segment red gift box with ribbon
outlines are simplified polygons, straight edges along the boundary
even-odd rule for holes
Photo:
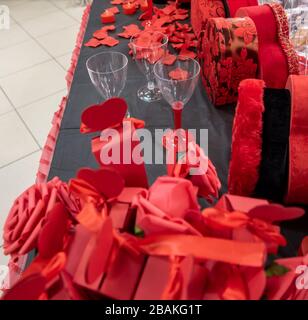
[[[84,251],[74,277],[74,282],[80,286],[110,298],[117,299],[131,299],[137,285],[140,273],[143,267],[145,260],[145,256],[137,250],[131,249],[128,243],[121,237],[117,237],[112,227],[112,222],[110,218],[106,218],[103,223],[101,230],[90,239]]]
[[[125,185],[129,187],[137,187],[148,188],[148,183],[143,160],[141,155],[136,162],[132,155],[132,150],[138,147],[140,142],[136,133],[136,128],[143,128],[144,122],[140,120],[132,118],[124,118],[128,108],[125,100],[118,98],[112,98],[99,105],[94,105],[87,108],[82,114],[81,121],[82,121],[80,131],[83,133],[87,133],[101,131],[101,135],[92,139],[92,152],[100,166],[104,167],[113,168],[119,172],[125,181]],[[109,158],[110,150],[112,153],[112,159]]]

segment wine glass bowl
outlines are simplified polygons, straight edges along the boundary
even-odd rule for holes
[[[189,101],[192,96],[199,79],[200,71],[200,64],[194,59],[188,58],[184,56],[177,56],[175,62],[171,65],[165,63],[163,58],[158,61],[154,66],[154,74],[159,88],[165,100],[169,103],[172,108],[174,117],[174,131],[166,135],[164,142],[165,147],[168,142],[167,140],[174,140],[175,134],[177,138],[177,145],[178,151],[187,150],[187,143],[194,138],[189,136],[188,132],[182,129],[182,111],[185,104]]]
[[[142,100],[146,102],[152,102],[157,101],[161,99],[161,94],[158,87],[155,84],[155,79],[153,69],[156,62],[163,57],[164,57],[167,51],[168,37],[161,32],[151,31],[143,31],[136,34],[131,37],[129,45],[132,51],[134,59],[136,63],[138,68],[146,77],[147,81],[147,85],[140,88],[137,92],[137,96]]]
[[[112,97],[118,97],[121,93],[125,86],[127,75],[128,60],[126,56],[119,52],[110,51],[106,51],[94,55],[87,59],[86,65],[91,81],[99,93],[104,99],[108,99]]]

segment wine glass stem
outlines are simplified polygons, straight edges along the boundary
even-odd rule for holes
[[[154,82],[152,81],[148,81],[148,82],[147,86],[150,91],[153,91],[155,87]]]
[[[182,127],[182,117],[183,103],[181,102],[174,102],[172,106],[174,118],[174,124],[175,130],[183,128]]]

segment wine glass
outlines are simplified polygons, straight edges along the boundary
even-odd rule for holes
[[[87,59],[86,64],[87,69],[91,80],[96,89],[104,99],[108,99],[112,97],[118,97],[121,93],[125,86],[127,76],[127,72],[128,60],[126,56],[120,52],[106,51],[94,55]]]
[[[130,40],[130,47],[133,53],[134,58],[137,65],[139,69],[146,77],[147,81],[147,85],[140,88],[137,92],[138,98],[146,102],[152,102],[157,101],[161,99],[161,94],[159,90],[155,84],[155,80],[153,70],[154,64],[161,58],[165,56],[167,49],[168,37],[161,32],[151,31],[142,31],[132,36]]]
[[[200,64],[194,59],[183,56],[178,56],[172,65],[166,65],[164,62],[164,58],[160,59],[154,66],[154,74],[159,88],[164,98],[172,107],[174,118],[174,130],[168,132],[164,138],[164,146],[177,144],[176,145],[179,152],[187,149],[187,143],[192,140],[194,140],[194,137],[190,136],[187,130],[182,129],[182,111],[185,105],[190,99],[198,82],[200,71]]]

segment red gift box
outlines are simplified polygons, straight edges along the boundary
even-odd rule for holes
[[[168,291],[168,285],[173,285],[169,281],[179,284],[178,279],[171,279],[172,262],[167,258],[153,256],[149,256],[148,258],[138,285],[134,299],[137,300],[156,300],[164,298],[173,299],[201,299],[203,294],[206,275],[206,270],[202,264],[196,263],[192,257],[188,256],[184,258],[179,265],[179,269],[181,274],[182,284],[180,290],[174,294],[178,296],[171,296],[165,291]]]
[[[111,219],[107,217],[98,235],[93,235],[89,241],[84,251],[77,269],[74,276],[74,282],[78,285],[95,292],[96,294],[100,294],[113,299],[131,299],[137,285],[140,273],[143,267],[145,259],[144,255],[137,251],[131,250],[125,245],[125,241],[119,244],[114,235]]]

